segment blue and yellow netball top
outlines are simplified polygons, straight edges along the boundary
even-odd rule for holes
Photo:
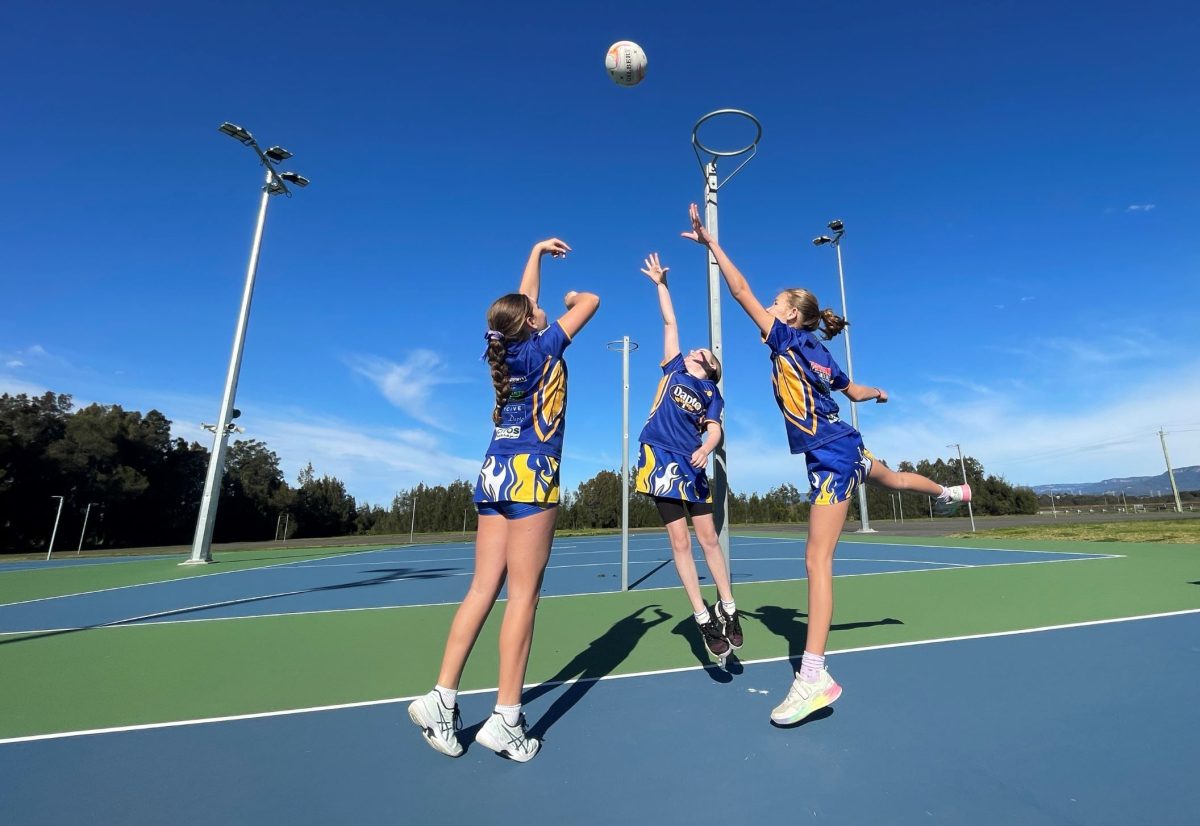
[[[563,442],[567,385],[567,368],[562,356],[571,339],[557,321],[544,330],[522,341],[508,343],[507,360],[510,377],[510,393],[501,411],[501,423],[496,426],[487,452],[488,456],[506,456],[518,454],[534,454],[560,458]]]
[[[839,408],[830,393],[844,389],[851,383],[825,347],[811,332],[790,327],[776,319],[764,341],[771,350],[773,391],[784,418],[791,454],[803,453],[855,431],[853,427],[839,418]]]
[[[723,399],[715,382],[694,377],[687,373],[682,353],[661,364],[664,375],[659,384],[648,419],[639,436],[639,442],[689,456],[701,446],[705,424],[710,421],[721,423],[724,405]]]

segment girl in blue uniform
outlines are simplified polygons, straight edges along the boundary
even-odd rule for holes
[[[517,292],[500,297],[487,312],[486,354],[495,390],[492,438],[479,476],[474,497],[479,514],[474,572],[470,587],[452,622],[436,687],[409,706],[409,714],[434,749],[457,758],[463,750],[456,733],[460,725],[456,696],[463,668],[480,631],[507,579],[508,596],[500,633],[497,705],[475,739],[505,757],[524,762],[535,756],[541,743],[527,735],[520,697],[532,640],[535,610],[552,543],[559,499],[559,467],[565,423],[567,371],[562,355],[576,333],[584,327],[600,306],[597,295],[572,291],[565,294],[566,313],[551,325],[539,304],[541,256],[564,257],[571,249],[559,239],[549,239],[533,246]]]
[[[757,326],[771,353],[774,394],[785,421],[791,453],[805,453],[811,490],[808,498],[812,505],[806,549],[808,584],[808,620],[806,644],[801,666],[784,701],[772,711],[772,720],[779,724],[795,723],[840,697],[841,689],[825,668],[824,655],[833,611],[832,564],[835,548],[846,519],[851,493],[865,481],[894,490],[909,490],[937,497],[944,504],[971,500],[969,485],[945,487],[916,473],[893,472],[867,452],[858,431],[840,419],[832,391],[840,391],[853,402],[888,400],[884,389],[852,383],[814,334],[819,330],[827,341],[846,327],[846,321],[829,309],[820,310],[815,296],[803,289],[784,290],[765,308],[754,296],[746,279],[703,226],[696,203],[690,206],[691,231],[682,235],[707,247],[713,254],[731,294]]]
[[[639,437],[639,458],[636,475],[636,491],[652,497],[666,528],[671,545],[675,566],[691,605],[704,644],[713,656],[722,659],[743,644],[742,632],[726,566],[714,524],[712,496],[706,472],[708,457],[721,441],[724,401],[717,386],[722,368],[709,349],[692,350],[685,357],[681,354],[678,329],[667,281],[668,268],[662,267],[657,253],[650,254],[642,271],[655,285],[663,323],[664,344],[661,379],[647,421]],[[689,514],[720,600],[709,608],[702,598],[687,522]]]

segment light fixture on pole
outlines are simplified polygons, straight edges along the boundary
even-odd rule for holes
[[[692,145],[704,177],[704,225],[713,240],[719,240],[717,200],[718,190],[732,179],[755,155],[762,133],[762,124],[750,113],[737,109],[720,109],[706,114],[697,121],[692,130]],[[723,436],[711,455],[714,461],[711,483],[714,524],[729,576],[733,576],[730,564],[729,535],[729,499],[725,440]],[[722,115],[733,115],[748,119],[756,130],[752,143],[735,150],[718,150],[710,148],[700,141],[698,133],[701,126],[711,119]],[[707,253],[710,349],[720,364],[724,362],[720,304],[720,271],[711,249]],[[724,157],[735,157],[746,155],[740,164],[722,181],[718,180],[717,159]],[[718,389],[724,397],[724,374],[717,382]]]
[[[622,431],[621,448],[622,532],[621,555],[621,591],[628,591],[629,494],[629,354],[640,346],[626,335],[619,341],[609,341],[606,346],[609,350],[622,352]]]
[[[77,551],[77,556],[81,554],[82,546],[86,533],[87,524],[90,513],[90,508],[94,505],[99,505],[99,503],[93,503],[89,502],[85,511],[85,517]]]
[[[46,558],[46,562],[50,560],[58,527],[64,500],[63,496],[53,495],[50,498],[59,500],[54,524]]]
[[[956,447],[963,479],[963,484],[967,485],[967,478],[963,456],[960,445],[956,443],[946,446],[949,447]],[[976,531],[975,521],[973,514],[973,508],[969,499],[967,503],[971,524],[972,533]]]
[[[226,121],[218,130],[253,149],[265,171],[261,200],[234,338],[218,421],[211,427],[214,437],[190,558],[181,564],[203,564],[211,562],[211,544],[227,447],[227,440],[235,413],[234,403],[255,279],[269,198],[280,193],[292,197],[288,182],[299,187],[308,186],[309,180],[294,172],[277,172],[276,165],[292,157],[292,153],[276,145],[263,151],[249,131]]]
[[[835,219],[826,224],[834,236],[822,235],[813,239],[813,244],[818,247],[832,244],[836,251],[836,256],[843,318],[848,319],[848,314],[842,255],[840,247],[840,241],[845,232],[843,220]],[[870,526],[866,490],[866,485],[859,485],[857,491],[861,524],[858,533],[875,533]],[[854,379],[851,343],[851,330],[848,325],[842,332],[845,338],[847,376],[852,383]],[[851,422],[855,430],[859,429],[857,410],[857,403],[850,401]]]

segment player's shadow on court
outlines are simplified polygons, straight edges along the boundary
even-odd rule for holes
[[[788,641],[789,658],[795,670],[799,669],[804,650],[808,628],[805,620],[808,615],[795,609],[769,605],[762,606],[755,611],[742,611],[743,615],[757,619],[770,632]],[[889,617],[880,620],[831,624],[830,632],[886,625],[902,625],[903,621]]]
[[[570,680],[575,679],[530,729],[530,735],[540,738],[568,711],[580,701],[598,680],[613,672],[629,655],[649,630],[671,618],[659,605],[644,606],[618,621],[609,629],[588,644],[587,648],[577,654],[553,676],[523,693],[522,702],[526,704]],[[642,614],[652,609],[657,617],[647,617]]]
[[[714,682],[727,683],[732,682],[733,676],[743,673],[744,669],[741,663],[737,660],[736,655],[731,653],[726,662],[726,666],[723,670],[719,665],[713,662],[713,658],[704,645],[698,624],[690,613],[672,629],[672,634],[683,637],[688,643],[693,654],[706,673]]]

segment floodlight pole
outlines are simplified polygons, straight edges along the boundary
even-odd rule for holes
[[[736,109],[722,109],[708,113],[698,120],[692,131],[693,148],[704,176],[705,227],[714,241],[719,241],[717,198],[718,190],[738,173],[755,155],[762,132],[761,123],[750,113]],[[729,492],[727,476],[727,456],[724,435],[712,453],[714,464],[711,482],[714,523],[726,568],[731,577],[729,538]],[[738,115],[752,121],[756,130],[754,140],[743,148],[731,151],[709,149],[699,140],[698,131],[701,125],[713,117],[726,114]],[[720,270],[712,250],[707,248],[710,349],[719,362],[723,363],[723,347],[720,302]],[[734,156],[747,155],[723,182],[718,179],[717,158]],[[724,370],[716,385],[724,397]],[[707,161],[702,160],[701,152],[712,157]]]
[[[269,167],[266,173],[238,319],[224,389],[219,416],[214,429],[214,439],[190,558],[182,564],[205,564],[212,561],[211,545],[227,448],[228,433],[244,347],[244,343],[269,199],[272,193],[274,172]]]
[[[607,349],[620,351],[622,355],[622,402],[621,477],[622,503],[621,579],[621,591],[628,591],[629,496],[629,353],[638,348],[638,344],[633,342],[627,334],[619,341],[608,342]]]
[[[1164,432],[1160,426],[1159,434],[1167,469],[1167,473],[1171,486],[1175,502],[1175,510],[1179,513],[1183,512],[1181,500],[1171,464]]]
[[[843,319],[848,318],[843,262],[840,244],[841,237],[843,233],[838,231],[833,244],[836,250]],[[865,484],[858,486],[858,494],[861,525],[858,533],[872,533],[876,532],[870,527],[866,488]],[[851,328],[847,325],[842,332],[845,336],[847,371],[847,376],[850,382],[854,381],[851,347]],[[850,407],[852,425],[856,431],[859,430],[857,404],[851,400]]]
[[[956,443],[952,445],[957,449],[960,466],[962,473],[964,485],[968,484],[963,456],[960,445]],[[968,509],[971,522],[972,533],[976,531],[976,527],[973,512],[972,503],[968,501]]]
[[[50,560],[58,527],[64,500],[64,496],[51,496],[52,499],[58,499],[59,501],[54,524],[46,558],[46,562]]]
[[[415,493],[411,495],[411,503],[412,507],[410,523],[410,545],[414,544],[415,517],[418,498]]]

